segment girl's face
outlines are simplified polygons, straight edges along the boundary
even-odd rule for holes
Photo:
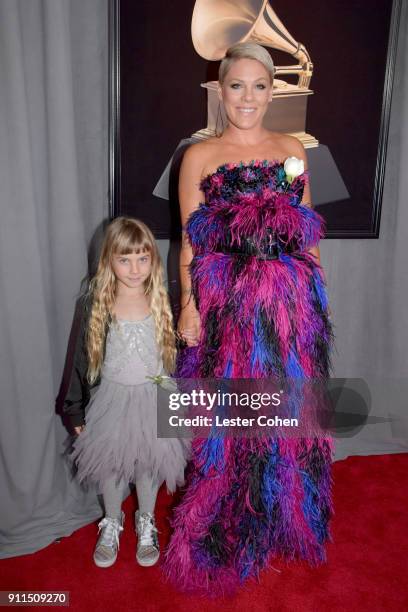
[[[134,289],[137,293],[144,288],[144,284],[151,274],[152,268],[152,257],[150,253],[146,251],[138,254],[133,253],[124,255],[114,254],[112,261],[112,269],[118,282],[118,289],[121,288]]]
[[[259,61],[251,59],[239,59],[232,64],[226,75],[223,83],[218,90],[218,94],[224,105],[229,122],[240,129],[250,129],[261,123],[272,97],[272,87],[268,73],[265,67]]]

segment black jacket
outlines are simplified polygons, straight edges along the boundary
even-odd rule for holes
[[[89,383],[86,378],[88,366],[88,362],[86,346],[86,333],[88,326],[91,311],[92,299],[87,295],[80,298],[77,303],[78,331],[76,338],[74,351],[73,364],[68,388],[63,405],[63,412],[69,416],[72,427],[83,425],[85,422],[85,409],[91,398],[91,390],[100,384],[100,375],[93,384]],[[106,341],[106,332],[105,334],[105,344],[103,350],[105,353]]]

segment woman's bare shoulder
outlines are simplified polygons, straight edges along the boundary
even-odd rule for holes
[[[281,145],[285,152],[289,156],[298,156],[303,157],[305,149],[301,141],[296,137],[289,134],[280,134],[280,141]]]
[[[211,155],[216,148],[216,144],[217,138],[211,138],[191,144],[186,150],[183,156],[192,161],[204,159]]]
[[[203,170],[206,168],[213,158],[218,146],[218,139],[214,137],[206,140],[191,144],[186,150],[183,157],[183,166],[194,170],[196,173],[203,174]]]

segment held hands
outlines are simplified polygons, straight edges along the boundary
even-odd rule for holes
[[[83,425],[79,426],[75,426],[74,429],[76,435],[78,435],[84,430],[85,426],[86,425]]]
[[[192,347],[198,345],[200,336],[201,327],[199,314],[194,305],[190,305],[183,308],[179,318],[177,331],[181,339],[185,341],[188,347]]]

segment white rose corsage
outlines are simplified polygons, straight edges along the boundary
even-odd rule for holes
[[[293,182],[294,179],[304,173],[304,161],[293,156],[287,158],[284,163],[284,170],[286,174],[286,179],[289,184]]]

